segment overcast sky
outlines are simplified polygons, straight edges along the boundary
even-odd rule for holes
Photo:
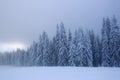
[[[102,23],[102,18],[107,16],[111,17],[115,14],[119,21],[120,19],[120,0],[0,0],[0,44],[9,43],[19,42],[27,45],[31,44],[33,40],[37,40],[39,36],[39,34],[41,34],[44,29],[49,35],[51,37],[55,34],[56,26],[58,23],[63,22],[65,25],[66,29],[70,28],[72,30],[79,27],[86,29],[93,29],[97,32],[96,33],[100,34],[100,31]]]

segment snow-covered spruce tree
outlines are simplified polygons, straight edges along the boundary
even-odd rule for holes
[[[67,37],[65,29],[63,23],[61,23],[60,28],[60,35],[59,46],[58,59],[58,65],[61,66],[67,66],[68,64],[68,54],[67,41]]]
[[[56,50],[55,43],[55,38],[52,39],[54,40],[51,40],[49,44],[49,48],[48,61],[48,66],[57,66],[56,63],[57,63],[57,59],[56,59],[58,55],[57,53],[56,55],[56,51],[55,48]]]
[[[90,41],[89,35],[84,33],[82,29],[79,29],[75,31],[75,35],[73,39],[73,43],[70,50],[70,60],[68,61],[70,61],[72,66],[92,66],[92,53]]]
[[[24,57],[25,51],[23,50],[18,49],[16,53],[18,56],[18,62],[16,63],[20,63],[16,65],[20,66],[24,66],[25,62],[25,55]]]
[[[27,50],[27,51],[24,52],[24,57],[23,55],[24,61],[24,65],[22,66],[29,66],[30,65],[29,62],[30,58],[29,60],[30,56],[29,58],[30,55],[28,50],[30,49]]]
[[[0,53],[0,65],[4,65],[4,54],[2,53]]]
[[[26,61],[27,55],[26,57],[26,52],[27,51],[23,50],[21,52],[21,63],[20,61],[21,65],[21,66],[25,66],[26,65]]]
[[[21,54],[20,49],[17,49],[16,53],[15,51],[15,64],[16,66],[20,66],[20,59],[21,61],[20,56]]]
[[[50,57],[49,52],[49,41],[48,36],[46,32],[43,32],[42,36],[43,46],[43,66],[47,66],[49,63],[49,59],[48,58]]]
[[[120,28],[118,24],[117,25],[117,21],[115,17],[114,15],[111,23],[112,28],[111,26],[111,30],[110,35],[111,33],[110,38],[110,50],[111,54],[110,52],[111,56],[111,66],[118,66],[116,67],[120,66],[120,50],[119,52],[120,46],[120,42],[119,44],[120,40]]]
[[[58,60],[59,49],[60,45],[59,46],[60,42],[60,30],[58,24],[57,25],[56,30],[57,28],[56,33],[56,34],[54,38],[53,37],[53,41],[55,45],[54,44],[55,48],[55,54],[54,52],[55,58],[55,66],[56,66],[60,65],[58,63],[59,58]]]
[[[82,44],[83,46],[81,50],[82,54],[81,56],[82,58],[82,66],[87,66],[92,67],[93,65],[93,58],[91,46],[89,32],[88,31],[85,33],[83,33],[81,38],[83,38],[82,42],[83,40]]]
[[[20,66],[24,66],[25,60],[26,58],[24,54],[25,54],[25,51],[23,50],[17,49],[17,51],[7,52],[6,52],[3,54],[1,60],[2,58],[2,64],[5,65],[11,65]]]
[[[28,50],[29,54],[29,64],[30,66],[37,65],[37,60],[36,62],[37,54],[37,44],[38,43],[34,42],[33,43]]]
[[[68,49],[69,51],[72,40],[72,34],[69,28],[68,39]]]
[[[103,21],[102,36],[102,54],[103,52],[102,61],[102,66],[107,66],[108,68],[108,66],[112,67],[113,66],[119,66],[120,60],[120,52],[119,54],[120,42],[119,44],[120,40],[120,29],[117,23],[117,21],[114,16],[113,18],[110,22],[110,19],[107,18],[107,19]]]
[[[69,53],[69,58],[70,56],[69,61],[69,65],[72,66],[79,66],[80,65],[80,61],[81,60],[76,60],[76,57],[78,57],[78,59],[81,59],[79,58],[81,57],[76,54],[77,53],[77,49],[78,37],[77,38],[78,34],[76,29],[75,32],[73,40],[71,41]]]
[[[72,58],[70,61],[71,53],[70,55],[73,42],[72,39],[72,34],[69,28],[68,38],[67,41],[68,39],[67,43],[68,53],[68,65],[71,66],[72,64],[71,65],[72,61],[71,62]]]
[[[35,58],[36,65],[41,66],[43,66],[43,43],[42,36],[40,35],[37,47],[36,60]]]
[[[10,65],[15,65],[15,60],[16,62],[15,57],[15,52],[13,51],[11,52],[10,53],[11,57],[10,61]],[[8,52],[7,54],[9,54]]]
[[[37,63],[37,65],[42,66],[47,66],[48,64],[49,50],[49,40],[46,32],[43,32],[42,36],[40,36],[39,41],[37,47],[37,48],[36,60],[35,60]]]
[[[90,31],[89,32],[90,40],[92,52],[93,60],[93,66],[95,67],[100,66],[101,62],[101,54],[100,49],[101,51],[100,47],[101,49],[99,37],[98,36],[96,37],[93,31],[94,30]]]
[[[11,65],[11,58],[12,58],[10,53],[9,52],[5,52],[4,57],[4,58],[5,65]]]
[[[25,57],[24,61],[24,63],[25,61],[24,66],[31,66],[31,59],[30,48],[28,48],[24,55],[24,59]]]
[[[3,56],[1,52],[0,55],[0,64],[1,66],[3,61],[2,60]]]
[[[95,35],[93,31],[94,30],[90,31],[89,32],[90,39],[92,52],[93,60],[93,66],[96,67],[98,63],[96,62],[98,58],[97,59],[96,54],[99,54],[97,53],[96,52],[97,48],[96,50],[96,44]]]
[[[15,57],[14,61],[15,59],[15,64],[12,65],[23,66],[25,65],[25,58],[28,58],[26,57],[25,56],[25,51],[20,49],[16,49],[18,50],[12,55],[15,55],[14,59]]]
[[[109,66],[113,66],[111,64],[111,59],[112,57],[110,51],[110,37],[111,25],[110,20],[108,17],[107,19],[103,19],[103,23],[102,32],[102,66],[107,66],[105,67]]]
[[[101,50],[102,48],[101,41],[98,35],[96,38],[96,54],[97,52],[96,57],[97,61],[96,62],[98,66],[101,66],[102,60],[102,54]]]

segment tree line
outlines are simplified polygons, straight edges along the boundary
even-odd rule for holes
[[[33,44],[26,50],[27,51],[18,49],[17,51],[9,52],[4,53],[0,54],[0,64],[3,65],[25,66],[65,66],[90,67],[101,67],[99,66],[108,67],[119,67],[120,65],[120,26],[119,26],[115,17],[111,18],[113,19],[108,18],[104,18],[100,37],[97,34],[96,36],[93,30],[89,30],[85,31],[81,29],[80,28],[75,30],[73,34],[70,29],[67,33],[66,31],[63,23],[62,23],[59,25],[57,25],[57,28],[55,36],[51,39],[49,39],[47,33],[45,32],[41,33],[43,34],[39,36],[38,42],[35,42],[34,40]]]

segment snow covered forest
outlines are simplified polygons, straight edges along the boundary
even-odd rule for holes
[[[111,18],[113,19],[105,18],[103,19],[103,23],[101,31],[101,35],[96,35],[93,30],[87,30],[85,31],[81,29],[80,28],[75,30],[74,32],[70,30],[66,31],[63,23],[62,23],[59,25],[57,25],[57,28],[55,36],[51,39],[49,39],[47,34],[48,33],[44,32],[39,36],[38,42],[33,42],[33,44],[26,50],[22,50],[18,49],[17,51],[1,53],[0,56],[0,65],[4,65],[23,66],[65,66],[90,67],[101,67],[99,66],[108,67],[120,67],[120,26],[119,26],[115,17]]]

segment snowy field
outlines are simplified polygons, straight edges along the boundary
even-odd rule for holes
[[[0,80],[120,80],[120,68],[90,68],[74,67],[0,67]]]

